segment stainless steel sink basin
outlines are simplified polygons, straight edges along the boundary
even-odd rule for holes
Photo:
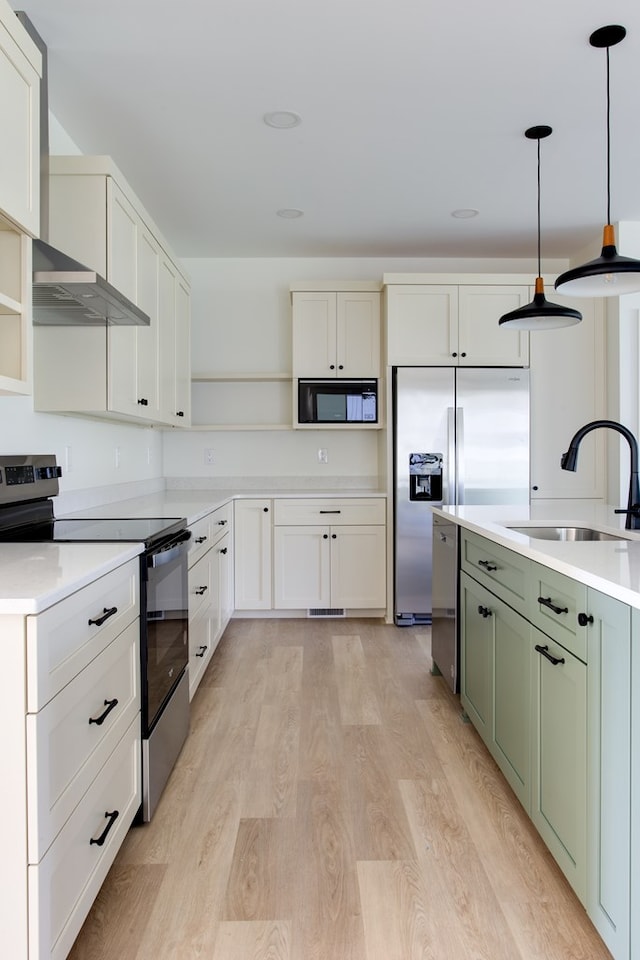
[[[563,527],[541,526],[537,527],[531,526],[511,526],[507,528],[528,536],[534,539],[577,542],[582,541],[612,541],[629,539],[622,535],[604,532],[585,527]]]

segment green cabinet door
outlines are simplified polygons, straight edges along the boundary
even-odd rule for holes
[[[531,693],[532,647],[530,640],[531,627],[527,620],[520,616],[504,603],[494,600],[492,606],[494,613],[494,661],[493,672],[494,694],[494,720],[492,753],[510,785],[526,811],[530,811],[531,763]]]
[[[587,909],[592,921],[615,958],[640,956],[630,950],[630,927],[631,813],[631,610],[626,604],[589,588],[586,614],[594,619],[588,623],[588,767],[589,771],[588,802],[588,864]],[[640,813],[636,811],[635,818],[637,823]]]
[[[532,643],[534,654],[532,719],[534,732],[534,745],[531,816],[540,834],[583,904],[586,904],[586,821],[587,799],[587,665],[532,626]]]
[[[460,577],[461,653],[461,704],[487,746],[491,743],[493,723],[493,694],[492,671],[493,667],[494,619],[491,608],[496,598],[462,571]]]

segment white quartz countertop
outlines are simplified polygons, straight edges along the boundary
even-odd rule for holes
[[[369,489],[327,490],[306,490],[295,489],[289,490],[278,488],[277,491],[265,489],[239,491],[229,490],[189,490],[181,489],[161,491],[140,497],[117,501],[98,508],[64,514],[67,518],[101,517],[105,518],[136,517],[186,518],[188,524],[192,524],[214,510],[233,500],[241,499],[280,498],[321,498],[332,499],[381,497],[386,498],[386,493]]]
[[[0,614],[24,615],[37,613],[49,607],[141,553],[144,545],[136,543],[119,544],[115,543],[28,543],[10,544],[0,544]]]
[[[434,513],[451,518],[459,525],[632,606],[640,609],[640,531],[625,530],[625,517],[614,513],[614,508],[608,505],[566,500],[520,506],[511,505],[469,506],[434,508]],[[617,534],[625,538],[620,540],[567,542],[539,539],[509,528],[515,526],[581,526]]]

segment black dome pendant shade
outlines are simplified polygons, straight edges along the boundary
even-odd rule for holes
[[[552,128],[545,125],[528,128],[525,132],[525,138],[537,140],[537,207],[538,275],[535,282],[535,294],[532,302],[502,316],[499,321],[499,325],[512,330],[539,330],[559,328],[576,324],[582,320],[580,312],[572,308],[547,301],[544,292],[544,282],[541,276],[540,208],[540,140],[549,136],[552,132]]]
[[[617,253],[615,238],[615,229],[611,222],[610,201],[610,89],[609,48],[616,45],[626,37],[626,29],[620,25],[608,25],[600,28],[591,34],[589,42],[593,47],[606,49],[607,150],[607,221],[603,233],[603,244],[600,257],[563,273],[556,281],[555,288],[559,292],[580,296],[615,296],[640,291],[640,260],[623,256]]]

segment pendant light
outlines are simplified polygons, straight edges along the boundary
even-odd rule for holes
[[[538,330],[558,328],[574,325],[582,320],[580,312],[572,308],[547,301],[544,292],[544,282],[541,275],[540,180],[540,141],[552,134],[552,128],[545,125],[530,127],[525,132],[525,138],[537,140],[537,245],[538,273],[535,283],[535,294],[532,302],[502,316],[499,321],[499,325],[512,330]]]
[[[606,96],[607,138],[606,144],[607,160],[607,221],[603,233],[603,244],[600,257],[562,274],[555,283],[556,290],[563,293],[579,296],[616,296],[640,291],[640,260],[622,256],[617,253],[614,227],[611,222],[610,201],[610,87],[609,48],[616,45],[626,37],[626,29],[619,25],[608,25],[600,28],[591,34],[589,42],[595,48],[606,48]]]

